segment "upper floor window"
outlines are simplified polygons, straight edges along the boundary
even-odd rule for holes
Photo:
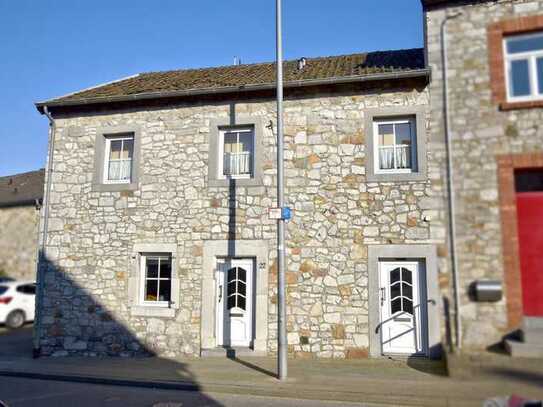
[[[130,183],[132,179],[132,167],[134,148],[134,135],[127,134],[129,135],[115,136],[109,136],[105,138],[105,158],[103,175],[104,173],[104,183]]]
[[[254,130],[251,126],[250,128],[233,128],[220,130],[219,151],[219,159],[218,172],[220,178],[229,178],[233,179],[242,178],[252,178],[254,174]]]
[[[504,50],[508,100],[513,101],[528,101],[532,100],[543,99],[543,32],[533,34],[509,36],[504,38]]]
[[[377,120],[374,121],[374,153],[375,173],[409,173],[417,171],[416,164],[416,138],[415,119],[410,117],[400,118]]]

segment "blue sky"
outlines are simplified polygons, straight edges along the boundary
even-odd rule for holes
[[[25,0],[0,0],[0,112],[1,124],[0,176],[37,169],[44,166],[47,143],[47,120],[35,110],[32,103],[140,72],[232,64],[234,56],[240,56],[243,63],[271,61],[275,58],[275,0],[53,0],[47,1]],[[421,47],[423,43],[421,6],[419,0],[284,0],[284,36],[285,58],[292,58],[333,55],[364,51]]]

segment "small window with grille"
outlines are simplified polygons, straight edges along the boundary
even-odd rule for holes
[[[390,271],[390,298],[391,316],[399,312],[405,312],[413,315],[413,280],[412,271],[404,267],[398,267]]]

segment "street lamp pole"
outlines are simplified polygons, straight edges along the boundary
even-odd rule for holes
[[[283,123],[283,72],[282,27],[282,4],[281,0],[276,0],[276,58],[277,80],[277,206],[282,210],[284,206],[284,146]],[[278,278],[278,379],[283,380],[287,378],[287,350],[286,319],[285,280],[285,220],[282,215],[277,221],[277,254]]]

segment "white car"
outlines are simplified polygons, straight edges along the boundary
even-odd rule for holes
[[[26,282],[20,281],[5,281],[0,283],[0,324],[4,324],[10,328],[18,328],[23,326],[27,322],[33,321],[35,316],[35,303],[36,283],[28,281]]]

